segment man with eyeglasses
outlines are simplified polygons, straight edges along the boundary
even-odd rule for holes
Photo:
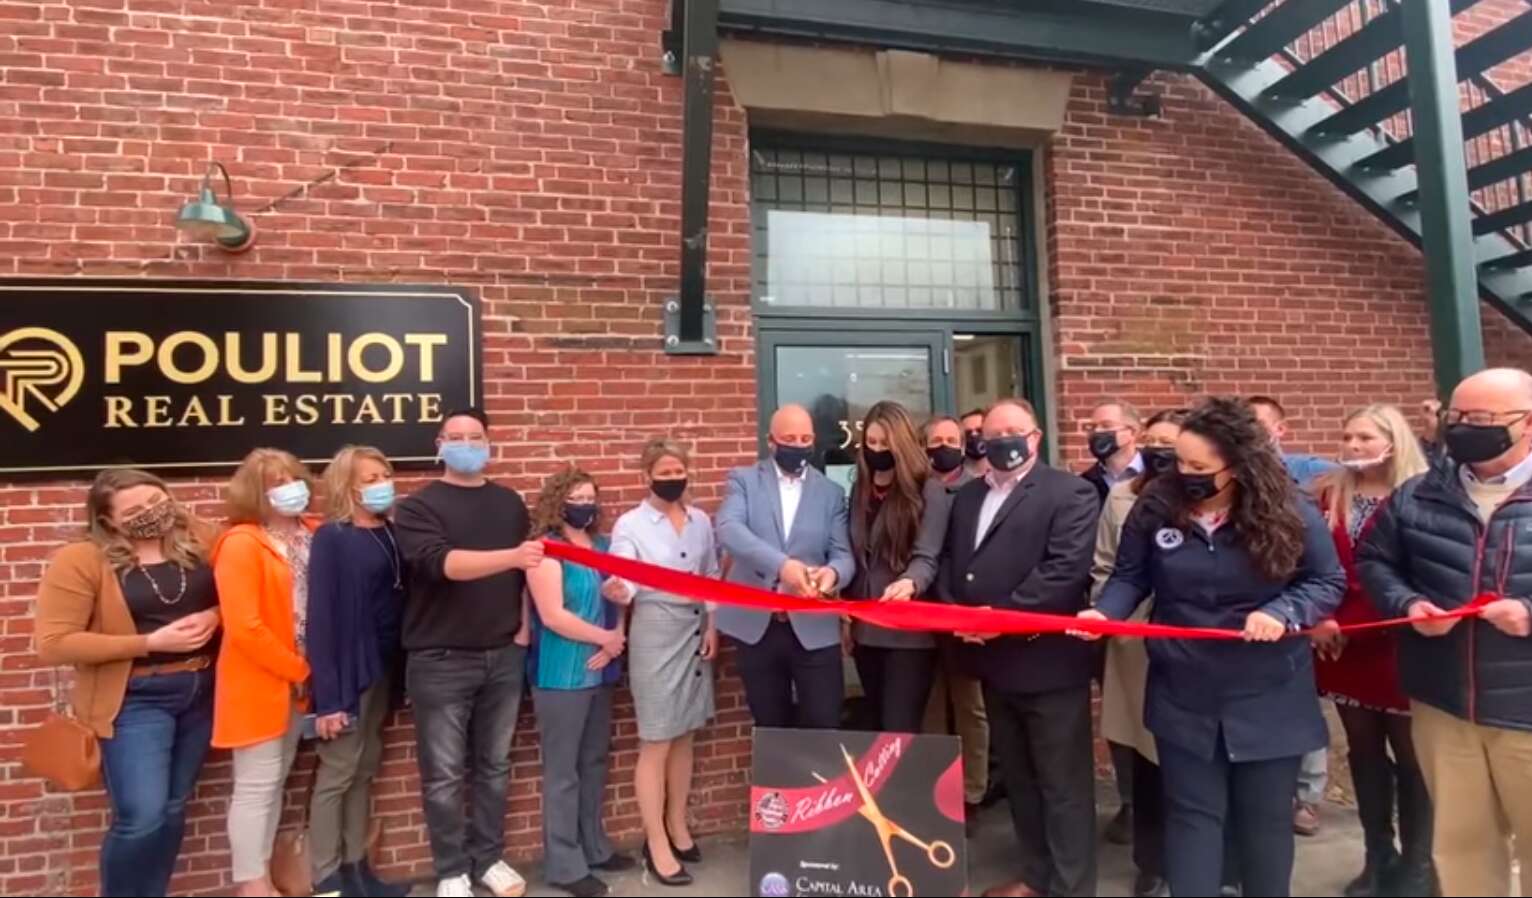
[[[399,547],[410,573],[402,636],[407,655],[406,683],[413,705],[424,810],[440,897],[469,898],[477,881],[498,898],[515,898],[525,893],[526,881],[502,859],[511,749],[523,688],[527,633],[522,614],[525,573],[543,561],[542,543],[529,537],[531,519],[519,493],[489,480],[483,475],[491,455],[487,415],[475,407],[447,414],[436,442],[445,468],[443,476],[398,504],[396,520]],[[464,786],[468,789],[469,818],[464,820]]]
[[[1062,634],[1001,637],[991,633],[959,633],[958,665],[983,680],[986,707],[1007,789],[1016,835],[1017,880],[984,891],[984,896],[1095,896],[1097,875],[1090,685],[1093,667],[1091,648]],[[989,473],[962,486],[954,496],[938,582],[939,598],[954,604],[1073,615],[1085,608],[1099,506],[1094,488],[1078,476],[1049,466],[1039,456],[1043,436],[1033,406],[1021,399],[1002,399],[990,408],[982,423]]]
[[[1142,429],[1142,417],[1134,406],[1123,400],[1113,399],[1098,404],[1082,427],[1088,442],[1088,450],[1096,462],[1081,475],[1095,486],[1103,506],[1110,490],[1115,484],[1134,478],[1144,471],[1144,463],[1137,443]]]
[[[1442,423],[1447,456],[1426,473],[1400,487],[1377,514],[1358,552],[1358,569],[1365,588],[1387,617],[1410,617],[1414,628],[1400,631],[1401,682],[1412,701],[1412,737],[1435,808],[1434,853],[1443,895],[1510,895],[1513,835],[1520,866],[1521,894],[1532,895],[1532,638],[1532,415],[1532,375],[1518,369],[1491,369],[1465,379],[1454,392]],[[1483,593],[1491,597],[1471,618],[1437,619],[1442,611],[1463,608]]]

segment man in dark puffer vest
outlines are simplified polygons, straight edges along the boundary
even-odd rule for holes
[[[1376,518],[1358,553],[1359,573],[1366,589],[1387,617],[1411,617],[1414,629],[1402,631],[1400,649],[1401,680],[1412,701],[1414,742],[1435,807],[1434,849],[1443,895],[1510,895],[1510,836],[1514,835],[1521,867],[1521,894],[1532,895],[1532,638],[1532,430],[1532,375],[1516,369],[1492,369],[1467,378],[1454,393],[1444,422],[1447,457],[1395,492]],[[1473,619],[1431,620],[1438,612],[1462,607],[1484,591],[1498,596]]]

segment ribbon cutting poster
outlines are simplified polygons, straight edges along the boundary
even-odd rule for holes
[[[967,870],[960,743],[957,737],[858,732],[757,729],[754,740],[754,759],[749,818],[751,895],[773,898],[806,895],[867,896],[956,896],[966,892]]]

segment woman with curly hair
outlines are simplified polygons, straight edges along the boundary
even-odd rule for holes
[[[527,575],[532,602],[528,676],[539,725],[543,763],[544,863],[549,886],[579,897],[605,895],[608,886],[591,871],[627,869],[633,861],[616,853],[604,830],[602,809],[610,752],[613,693],[625,644],[621,608],[602,597],[603,575],[591,568],[547,557]],[[597,534],[600,512],[596,482],[588,473],[572,467],[549,476],[533,510],[532,535],[600,551],[608,549],[608,540]]]
[[[1287,637],[1330,616],[1338,605],[1346,583],[1326,521],[1311,501],[1300,495],[1249,406],[1235,399],[1210,399],[1188,416],[1176,441],[1177,473],[1151,481],[1125,522],[1114,570],[1092,609],[1080,613],[1081,618],[1124,620],[1149,595],[1154,594],[1153,623],[1239,631],[1245,640],[1150,639],[1145,722],[1156,741],[1166,800],[1166,875],[1173,895],[1219,894],[1227,829],[1246,895],[1288,896],[1294,855],[1292,804],[1301,756],[1329,741],[1316,692],[1313,658],[1306,639]]]

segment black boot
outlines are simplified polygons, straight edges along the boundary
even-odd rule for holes
[[[1437,898],[1441,894],[1439,882],[1433,864],[1430,860],[1416,861],[1405,859],[1393,867],[1386,875],[1382,886],[1386,891],[1378,893],[1405,898]]]
[[[1412,898],[1433,898],[1441,893],[1432,858],[1432,838],[1433,812],[1430,797],[1418,765],[1402,765],[1398,772],[1400,834],[1404,858],[1392,872],[1387,885],[1390,894]]]
[[[342,865],[342,876],[346,879],[345,895],[367,896],[365,898],[406,898],[412,887],[407,883],[390,883],[379,878],[371,868],[368,860],[364,858],[353,865]]]
[[[1394,846],[1390,844],[1383,848],[1368,851],[1363,871],[1344,887],[1343,894],[1348,898],[1371,898],[1375,896],[1393,895],[1389,880],[1399,864],[1400,858]]]

